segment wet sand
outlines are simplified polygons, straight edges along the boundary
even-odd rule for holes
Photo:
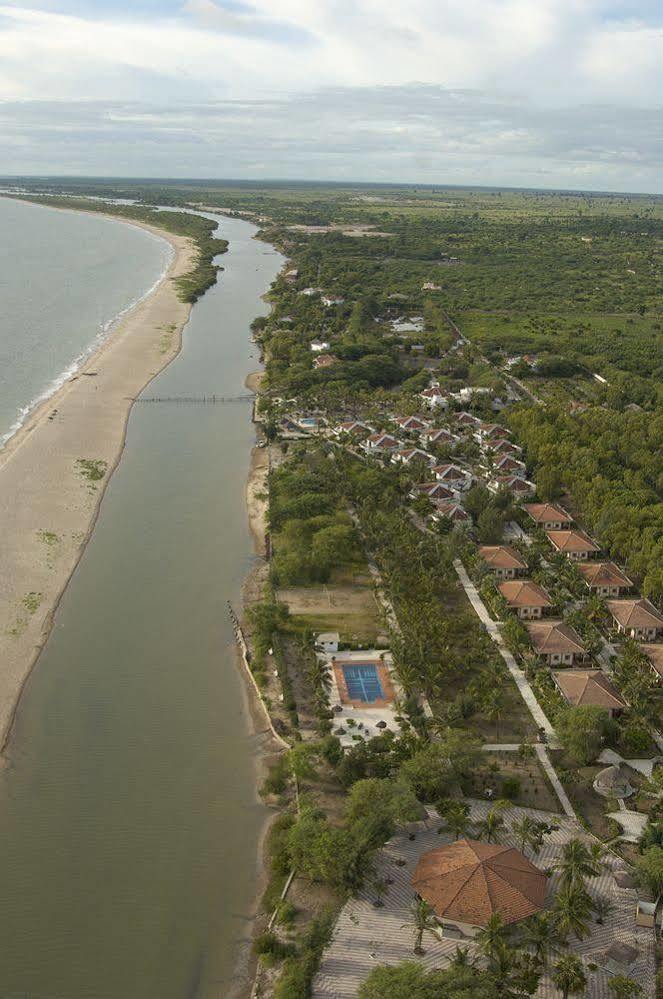
[[[0,598],[0,745],[5,748],[22,688],[50,632],[55,610],[92,533],[106,486],[121,457],[129,414],[135,397],[180,351],[182,330],[192,307],[178,299],[173,280],[191,270],[198,250],[191,240],[167,233],[155,226],[141,225],[169,242],[175,250],[169,269],[158,287],[119,322],[102,346],[61,389],[31,414],[25,424],[0,453]]]

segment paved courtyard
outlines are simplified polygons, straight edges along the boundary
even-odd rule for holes
[[[384,899],[384,908],[374,908],[375,893],[369,886],[348,902],[342,911],[314,984],[314,999],[342,999],[356,996],[360,985],[375,966],[416,959],[429,969],[446,967],[460,943],[474,953],[475,945],[468,939],[444,938],[438,941],[428,932],[424,938],[425,955],[417,958],[413,953],[414,940],[410,908],[414,897],[411,878],[419,858],[426,851],[453,840],[445,831],[439,836],[440,819],[431,811],[428,822],[409,827],[417,832],[414,841],[405,834],[394,837],[382,851],[377,863],[377,877],[394,879]],[[581,942],[570,937],[571,948],[581,956],[588,980],[587,996],[591,999],[609,999],[608,979],[616,973],[625,974],[639,982],[647,996],[655,995],[655,944],[653,931],[635,927],[636,890],[618,885],[615,875],[625,871],[625,864],[618,858],[606,853],[607,869],[588,883],[592,896],[605,898],[613,906],[603,924],[592,923],[590,936]],[[504,812],[507,829],[527,815],[537,820],[553,822],[560,828],[551,834],[537,857],[532,858],[538,867],[546,869],[555,864],[563,844],[576,837],[593,842],[575,821],[568,817],[535,810],[514,807]],[[616,943],[633,949],[634,960],[628,965],[615,965],[605,953]],[[559,999],[562,994],[545,975],[536,994],[539,999]],[[471,819],[476,823],[486,816],[490,804],[471,801]],[[549,879],[545,908],[551,907],[556,893],[557,875]],[[516,839],[506,830],[497,835],[498,842],[517,847]]]

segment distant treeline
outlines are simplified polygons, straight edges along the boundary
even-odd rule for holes
[[[156,211],[152,208],[138,205],[120,205],[83,198],[52,196],[33,197],[22,194],[20,200],[28,200],[41,205],[97,213],[150,224],[176,235],[192,238],[198,249],[198,255],[192,270],[175,281],[181,301],[195,303],[216,281],[219,268],[213,262],[215,257],[227,251],[228,241],[214,237],[216,223],[199,215],[175,211]]]

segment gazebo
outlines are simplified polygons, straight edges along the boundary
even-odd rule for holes
[[[634,793],[634,790],[625,771],[619,764],[608,766],[597,774],[593,784],[595,791],[605,797],[613,797],[621,799],[628,797]]]
[[[485,926],[493,914],[498,913],[504,924],[516,923],[540,911],[544,905],[547,881],[545,873],[532,864],[519,850],[508,846],[461,839],[450,844],[433,849],[421,856],[412,880],[415,891],[432,906],[443,926],[450,923],[464,934],[472,936]]]

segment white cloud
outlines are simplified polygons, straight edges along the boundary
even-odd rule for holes
[[[22,2],[0,5],[0,95],[13,103],[0,105],[0,129],[5,129],[6,151],[1,172],[33,169],[156,174],[238,175],[252,171],[271,176],[381,176],[459,180],[524,183],[546,170],[563,184],[580,171],[596,186],[662,186],[655,174],[663,143],[658,108],[663,101],[663,34],[650,14],[625,22],[615,0],[412,0],[253,0],[183,0],[178,10],[154,16],[136,9],[100,13],[90,1],[90,16],[30,8]],[[54,148],[63,131],[70,131],[65,150]]]

